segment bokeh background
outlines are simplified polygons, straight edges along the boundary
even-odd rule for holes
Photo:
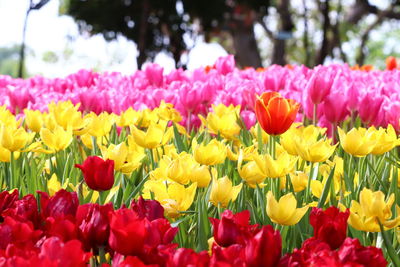
[[[338,62],[346,62],[350,65],[372,64],[378,68],[384,68],[386,56],[399,56],[400,52],[400,1],[380,0],[268,0],[262,1],[216,0],[0,0],[0,73],[17,77],[27,77],[40,74],[49,77],[62,77],[83,68],[99,71],[117,71],[128,74],[150,62],[160,63],[166,71],[178,67],[190,69],[213,64],[219,56],[234,54],[238,67],[265,67],[271,64],[303,64],[310,67]]]

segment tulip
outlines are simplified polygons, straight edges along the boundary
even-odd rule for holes
[[[332,92],[327,96],[322,104],[322,109],[324,116],[328,122],[335,125],[340,122],[344,120],[349,114],[349,112],[347,109],[347,101],[346,97],[343,92],[335,91],[337,92]]]
[[[323,162],[327,160],[334,152],[336,148],[336,145],[331,145],[331,139],[322,140],[324,139],[317,140],[313,140],[300,138],[295,138],[295,144],[296,150],[299,156],[304,160],[315,163],[316,162]]]
[[[198,144],[195,138],[192,142],[192,148],[194,157],[197,162],[204,165],[214,165],[223,163],[225,161],[227,154],[227,149],[224,143],[220,142],[215,139],[211,140],[212,141],[205,145],[203,144]]]
[[[184,185],[188,184],[191,179],[192,170],[193,170],[196,164],[196,163],[192,156],[191,155],[186,153],[187,152],[181,152],[176,159],[172,160],[166,170],[167,176],[170,179],[176,182]]]
[[[279,231],[275,231],[271,225],[267,225],[262,227],[260,231],[251,239],[246,246],[245,251],[245,257],[247,266],[252,267],[262,266],[265,267],[271,267],[276,266],[279,261],[281,257],[282,243],[281,237]]]
[[[246,181],[246,182],[250,187],[255,188],[258,186],[262,187],[262,184],[266,177],[262,172],[255,161],[251,161],[247,163],[242,166],[243,156],[243,152],[241,151],[238,161],[238,165],[237,169],[239,174],[242,179]]]
[[[65,149],[70,145],[73,139],[72,131],[71,129],[65,130],[60,126],[57,125],[53,130],[50,130],[46,128],[42,128],[40,131],[40,136],[45,145],[55,152],[64,150]]]
[[[207,113],[207,118],[205,118],[200,115],[199,116],[203,124],[208,128],[209,132],[216,135],[220,134],[223,137],[229,140],[235,140],[238,138],[241,129],[237,122],[239,117],[240,106],[233,107],[235,106],[231,105],[228,107],[222,104],[216,106],[212,104],[213,112]]]
[[[381,155],[391,150],[395,147],[399,145],[399,140],[397,139],[397,135],[392,125],[390,124],[389,124],[386,130],[382,128],[379,128],[376,135],[376,139],[377,143],[376,144],[371,152],[371,154],[376,155]]]
[[[38,191],[40,195],[41,213],[42,217],[45,218],[51,217],[56,218],[62,218],[70,216],[75,217],[79,202],[76,192],[70,193],[63,189],[56,192],[54,196],[50,197],[46,193]]]
[[[295,120],[298,111],[300,107],[298,103],[291,99],[286,99],[282,97],[279,93],[275,92],[266,92],[257,98],[255,107],[255,111],[257,119],[261,126],[264,131],[270,135],[279,135],[287,131]]]
[[[180,216],[182,212],[186,211],[192,205],[196,193],[197,185],[196,183],[191,184],[187,189],[186,187],[177,183],[173,183],[166,185],[166,181],[160,180],[153,181],[149,179],[144,185],[144,192],[143,197],[150,200],[151,196],[150,192],[153,192],[155,200],[159,201],[163,207],[167,216],[172,218],[176,218]]]
[[[139,130],[136,126],[132,125],[130,128],[134,139],[137,144],[145,148],[149,148],[150,149],[159,147],[167,143],[170,139],[172,137],[173,131],[172,127],[167,128],[167,122],[163,121],[157,124],[153,123],[148,127],[146,132]]]
[[[38,133],[44,124],[44,115],[38,110],[36,110],[24,109],[25,119],[25,123],[30,130],[35,132]]]
[[[376,266],[374,267],[383,266],[387,266],[387,262],[383,254],[382,249],[375,247],[371,246],[365,247],[361,245],[358,239],[346,238],[346,239],[338,251],[338,256],[342,263],[346,263],[347,261],[350,265],[355,264],[362,266]]]
[[[214,175],[213,179],[211,191],[210,196],[210,200],[209,200],[214,206],[218,207],[220,206],[225,208],[231,201],[235,201],[242,188],[243,184],[240,184],[236,186],[232,186],[232,182],[227,176],[217,179]]]
[[[8,150],[12,152],[19,151],[23,148],[29,143],[31,142],[34,136],[34,133],[27,133],[24,128],[18,127],[14,127],[2,124],[0,130],[0,137],[1,142],[0,144],[3,148]]]
[[[137,200],[132,200],[131,205],[131,209],[135,211],[139,216],[143,218],[145,217],[150,221],[152,221],[160,218],[164,218],[164,209],[159,202],[158,202],[154,200],[145,200],[142,196],[136,201]]]
[[[140,167],[142,163],[141,162],[145,155],[144,153],[131,153],[128,146],[124,142],[117,145],[112,144],[107,148],[101,146],[102,156],[103,154],[104,159],[114,160],[114,168],[116,171],[120,171],[124,174],[129,175],[134,171]]]
[[[91,136],[100,137],[107,136],[111,130],[114,122],[114,116],[104,112],[103,112],[99,115],[94,114],[96,113],[91,113],[85,116],[85,120],[87,121],[87,125],[86,127],[87,131]]]
[[[278,155],[276,160],[272,158],[270,154],[262,155],[253,155],[253,159],[260,170],[264,177],[274,178],[278,178],[283,177],[290,173],[292,171],[297,160],[297,158],[291,156],[285,151]]]
[[[209,185],[212,178],[211,177],[210,171],[208,166],[204,165],[195,165],[191,170],[190,175],[190,179],[193,183],[197,183],[197,186],[200,188],[204,188],[208,186]]]
[[[244,245],[257,231],[257,225],[249,225],[250,217],[250,212],[247,210],[234,214],[229,210],[225,210],[221,215],[221,219],[209,218],[212,224],[213,228],[213,233],[214,241],[220,246],[224,247],[228,247],[235,244],[239,244]]]
[[[78,111],[80,104],[74,105],[71,101],[67,101],[63,102],[61,101],[57,103],[52,102],[48,104],[49,116],[53,118],[57,124],[61,126],[65,130],[72,129],[73,131],[77,131],[81,129],[86,126],[86,122],[84,120],[80,111]],[[51,127],[47,127],[51,129]]]
[[[124,255],[139,255],[143,251],[143,247],[147,234],[146,228],[149,223],[147,219],[140,218],[137,213],[132,210],[125,208],[120,209],[110,213],[109,214],[110,229],[109,242],[110,247],[115,251]],[[127,242],[127,240],[131,240],[131,242]]]
[[[122,112],[121,113],[117,118],[116,121],[116,125],[120,127],[126,127],[131,125],[134,124],[136,125],[138,122],[139,121],[141,112],[139,111],[133,110],[132,107],[129,107],[128,109]]]
[[[358,157],[362,157],[367,155],[372,152],[377,142],[375,136],[377,131],[372,128],[367,129],[363,128],[357,128],[359,129],[354,128],[350,130],[347,134],[340,128],[338,126],[338,131],[339,135],[340,143],[343,149],[348,153],[354,156]]]
[[[112,188],[114,181],[114,160],[103,160],[102,158],[95,156],[90,156],[81,164],[75,164],[75,167],[79,168],[83,173],[84,179],[89,188],[93,190],[102,191],[106,191]]]
[[[389,70],[395,70],[397,67],[397,61],[395,57],[391,56],[389,56],[388,58],[387,56],[385,63],[386,61],[386,69]]]
[[[313,208],[310,215],[310,223],[314,229],[314,237],[324,242],[328,243],[332,250],[334,250],[340,247],[344,241],[347,235],[347,221],[350,213],[348,209],[344,212],[340,212],[338,208],[334,207],[330,207],[324,211],[318,208]]]
[[[362,121],[363,122],[367,125],[379,125],[383,117],[379,114],[382,114],[382,104],[384,99],[380,94],[376,93],[368,92],[360,101],[358,111],[359,116]]]
[[[76,225],[78,226],[79,232],[83,239],[83,244],[88,248],[95,248],[106,245],[109,237],[109,228],[108,213],[113,211],[112,203],[108,203],[108,204],[101,206],[97,204],[88,204],[80,205],[77,210],[76,217]]]
[[[393,193],[385,203],[385,196],[383,192],[379,191],[374,192],[369,189],[365,188],[360,192],[360,203],[352,199],[350,210],[349,224],[354,228],[358,230],[370,232],[380,232],[379,222],[384,226],[384,229],[391,229],[400,225],[400,208],[396,204],[396,211],[397,217],[391,219],[392,215],[391,207],[394,203],[395,197]]]
[[[313,74],[310,79],[306,87],[306,89],[311,99],[313,104],[317,104],[321,103],[324,99],[330,92],[334,79],[332,73],[328,73],[328,71],[323,71],[323,67],[318,69],[314,70]]]
[[[271,191],[269,191],[267,195],[267,214],[273,222],[278,224],[285,225],[292,225],[297,224],[307,211],[309,206],[307,206],[301,208],[297,208],[297,201],[293,194],[289,193],[281,197],[278,202],[276,200]]]
[[[293,174],[289,174],[290,176],[291,182],[293,186],[294,192],[297,192],[295,193],[302,191],[306,188],[308,183],[308,179],[309,179],[306,173],[302,172],[300,172]]]

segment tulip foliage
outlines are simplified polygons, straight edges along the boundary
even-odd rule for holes
[[[46,265],[53,266],[189,266],[400,266],[400,157],[398,151],[399,117],[393,113],[395,103],[385,108],[384,119],[379,111],[391,89],[381,87],[383,99],[375,99],[370,90],[366,93],[356,86],[365,80],[376,78],[376,84],[394,81],[397,70],[377,71],[352,70],[344,66],[318,67],[313,70],[288,66],[284,68],[273,66],[265,70],[227,70],[229,63],[190,72],[175,71],[165,76],[152,64],[146,72],[139,71],[128,80],[115,74],[99,74],[84,72],[51,82],[53,93],[49,94],[50,80],[34,78],[28,81],[33,95],[39,84],[43,90],[42,98],[37,100],[31,95],[27,101],[10,101],[0,108],[0,266]],[[28,80],[14,80],[2,77],[0,83],[16,89]],[[137,93],[116,95],[115,88],[134,87]],[[178,93],[179,101],[168,90]],[[355,77],[353,83],[347,83],[351,77]],[[291,78],[294,72],[298,79]]]

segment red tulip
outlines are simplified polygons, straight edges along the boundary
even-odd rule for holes
[[[197,253],[191,249],[187,248],[178,248],[175,253],[170,255],[171,258],[169,260],[167,264],[168,267],[180,267],[193,266],[203,267],[210,266],[209,264],[210,258],[207,252],[203,251],[199,253]]]
[[[310,223],[314,229],[314,237],[320,240],[329,244],[330,248],[334,250],[340,247],[345,239],[347,235],[347,220],[350,213],[348,209],[346,212],[340,212],[338,208],[334,207],[330,207],[324,211],[318,208],[313,208],[310,215]]]
[[[271,225],[266,225],[250,240],[246,246],[245,250],[245,254],[246,262],[248,267],[263,267],[276,266],[281,258],[282,242],[281,237],[279,231],[275,231]]]
[[[121,254],[126,255],[139,255],[143,250],[143,246],[145,242],[146,236],[146,229],[149,222],[146,218],[142,219],[132,209],[122,208],[109,214],[110,228],[109,244],[112,249]]]
[[[74,166],[81,169],[83,173],[84,179],[89,188],[99,191],[106,191],[112,188],[114,181],[114,161],[109,159],[105,160],[97,156],[91,156],[86,158],[82,165],[78,164]]]
[[[44,192],[38,192],[40,196],[41,209],[41,213],[44,218],[51,217],[57,218],[60,217],[62,218],[66,216],[70,216],[75,217],[76,211],[79,205],[79,201],[75,192],[70,193],[63,189],[61,189],[52,197],[49,198],[48,194]]]
[[[54,266],[77,267],[84,267],[88,266],[89,258],[90,260],[91,253],[85,253],[82,249],[81,243],[77,240],[72,240],[64,243],[59,239],[55,237],[50,237],[44,241],[40,251],[39,257],[35,265],[33,261],[31,261],[31,266]]]
[[[5,217],[3,222],[0,226],[0,250],[5,249],[11,244],[21,248],[33,248],[34,244],[39,240],[42,231],[38,230],[34,230],[32,222],[19,222],[10,217]]]
[[[76,217],[76,225],[78,226],[79,232],[85,247],[87,249],[105,245],[108,240],[109,236],[109,226],[108,213],[113,211],[113,207],[111,203],[102,206],[95,204],[87,203],[89,204],[80,205],[77,210]]]
[[[282,97],[279,93],[275,92],[266,92],[257,98],[255,106],[255,111],[257,119],[261,126],[264,131],[270,135],[279,135],[287,131],[295,120],[298,111],[300,107],[298,103],[291,99],[287,99]]]
[[[70,240],[77,239],[78,234],[77,227],[74,222],[74,218],[70,217],[64,218],[58,217],[54,218],[49,216],[46,220],[46,234],[47,236],[51,236],[58,237],[61,241],[65,242]]]
[[[31,194],[29,194],[25,196],[20,200],[15,200],[17,201],[13,202],[12,207],[9,208],[5,210],[2,214],[4,216],[9,216],[22,222],[31,221],[37,229],[41,223],[40,217],[39,217],[37,201],[35,197]]]
[[[3,211],[13,206],[14,202],[18,200],[19,196],[19,194],[18,190],[15,190],[11,193],[7,192],[9,191],[4,191],[0,193],[0,222],[2,221],[2,217],[1,216]]]
[[[346,238],[342,245],[339,249],[338,254],[340,259],[342,263],[350,262],[357,263],[361,266],[367,266],[374,267],[387,266],[387,263],[383,255],[382,250],[376,247],[368,246],[370,247],[365,247],[361,245],[358,239]]]
[[[235,244],[225,248],[219,246],[215,244],[214,244],[212,248],[212,255],[210,261],[210,265],[208,266],[228,266],[247,267],[245,256],[245,251],[243,246],[238,244]]]
[[[135,211],[139,216],[143,218],[145,217],[150,221],[152,221],[160,218],[164,218],[164,209],[159,202],[158,202],[154,200],[145,200],[141,197],[136,201],[137,200],[132,200],[131,205],[131,209]]]
[[[250,214],[248,210],[246,210],[236,214],[234,214],[229,210],[225,210],[222,214],[220,220],[215,218],[209,218],[213,226],[214,238],[215,242],[220,246],[225,247],[235,244],[243,244],[247,238],[251,237],[256,229],[257,225],[249,225]]]

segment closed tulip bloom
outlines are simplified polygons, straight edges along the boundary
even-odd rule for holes
[[[298,111],[300,107],[298,103],[291,99],[287,99],[282,97],[279,93],[275,92],[264,92],[261,96],[257,97],[255,108],[256,117],[261,126],[264,131],[270,135],[279,135],[287,131],[295,120]]]
[[[215,139],[211,140],[212,141],[205,145],[203,144],[197,144],[197,142],[195,139],[192,141],[192,145],[193,153],[194,157],[197,162],[204,165],[214,165],[223,163],[225,161],[227,154],[227,149],[224,143],[220,142]]]
[[[173,132],[171,127],[167,128],[167,122],[163,121],[159,123],[151,123],[146,131],[139,130],[136,126],[132,125],[130,128],[134,139],[137,144],[145,148],[149,148],[150,149],[159,147],[165,144],[169,141],[172,136]]]
[[[83,173],[84,179],[89,188],[93,190],[102,191],[106,191],[112,188],[114,181],[114,161],[109,159],[105,160],[97,156],[90,156],[81,164],[75,164],[75,167],[79,168]]]
[[[324,211],[318,208],[313,208],[310,215],[310,223],[314,229],[314,237],[324,242],[328,243],[332,250],[339,248],[343,243],[347,235],[347,222],[350,212],[348,209],[344,212],[340,212],[338,208],[332,206]]]
[[[238,172],[240,176],[250,187],[255,188],[257,187],[257,185],[261,187],[266,177],[262,172],[255,161],[250,161],[246,163],[242,166],[243,158],[243,153],[241,150],[240,155],[238,161]]]
[[[295,138],[295,144],[298,155],[304,160],[311,162],[323,162],[327,160],[334,152],[336,148],[336,145],[331,145],[331,139],[309,140],[301,138]]]
[[[340,143],[343,149],[348,153],[354,156],[358,157],[362,157],[367,155],[371,153],[377,143],[375,135],[376,133],[376,129],[375,132],[372,128],[368,129],[362,128],[354,128],[346,134],[342,129],[338,127],[338,131],[339,135]]]
[[[73,139],[72,131],[71,129],[65,130],[60,126],[57,125],[53,130],[50,130],[46,128],[42,128],[40,131],[40,136],[44,144],[48,147],[53,151],[55,152],[63,150],[67,148],[71,143]]]
[[[206,118],[199,116],[203,123],[208,128],[209,132],[215,134],[215,135],[219,134],[223,137],[229,140],[233,140],[237,139],[241,129],[237,122],[239,117],[240,106],[233,107],[235,106],[231,105],[228,107],[222,104],[216,106],[212,104],[213,112],[208,113]]]
[[[218,179],[214,178],[211,190],[210,198],[210,202],[215,206],[217,207],[220,206],[226,208],[230,201],[235,201],[242,188],[243,184],[238,184],[240,185],[234,186],[232,185],[232,181],[226,176],[223,177]]]
[[[397,61],[395,57],[391,56],[389,56],[388,58],[387,56],[385,63],[386,61],[386,69],[389,70],[395,70],[397,67]]]
[[[292,225],[297,224],[308,210],[308,206],[303,207],[301,208],[297,208],[297,201],[292,193],[287,194],[281,197],[278,202],[276,200],[271,191],[269,191],[267,195],[267,213],[271,220],[275,223],[282,225]]]
[[[188,184],[191,180],[190,177],[193,169],[197,163],[195,161],[191,155],[186,153],[187,152],[182,152],[176,158],[171,161],[166,170],[167,176],[170,179],[176,182],[184,185]]]
[[[297,160],[297,157],[290,156],[286,151],[282,151],[277,157],[277,159],[273,159],[271,155],[268,154],[264,155],[254,155],[253,158],[258,167],[262,173],[265,177],[274,178],[278,178],[283,177],[292,172],[295,164]]]
[[[204,188],[208,186],[209,185],[212,178],[211,177],[210,171],[208,166],[206,165],[196,165],[191,169],[190,176],[190,180],[195,183],[197,183],[197,186],[200,188]]]
[[[290,176],[291,182],[293,186],[294,192],[297,192],[295,193],[302,191],[307,187],[308,181],[308,177],[306,173],[302,172],[300,172],[293,174],[294,173],[289,174]]]
[[[245,255],[247,266],[252,267],[256,267],[260,266],[267,267],[272,267],[277,266],[279,261],[281,257],[282,244],[282,240],[279,231],[273,229],[272,225],[267,225],[262,227],[260,231],[251,239],[247,242],[245,249]]]
[[[131,209],[126,208],[122,208],[108,214],[109,220],[110,231],[109,240],[109,244],[112,249],[117,252],[124,255],[139,255],[143,250],[144,243],[147,236],[147,228],[149,224],[148,219],[139,217],[139,215]]]
[[[35,132],[39,134],[40,130],[44,124],[44,117],[42,113],[38,110],[36,110],[24,109],[25,119],[25,123],[30,130]]]
[[[280,143],[287,152],[291,155],[298,156],[298,152],[296,148],[295,140],[298,139],[303,140],[317,140],[319,136],[325,135],[326,129],[327,128],[323,128],[312,125],[305,127],[296,123],[292,125],[292,126],[288,131],[281,135],[280,142]]]
[[[385,203],[385,196],[383,192],[379,191],[374,192],[369,189],[365,188],[360,192],[360,202],[353,200],[351,204],[350,211],[349,224],[354,228],[358,230],[369,232],[380,232],[379,222],[383,225],[385,229],[391,229],[400,225],[400,208],[396,204],[396,211],[397,217],[392,218],[392,212],[391,210],[393,203],[394,205],[395,197],[393,193]]]

